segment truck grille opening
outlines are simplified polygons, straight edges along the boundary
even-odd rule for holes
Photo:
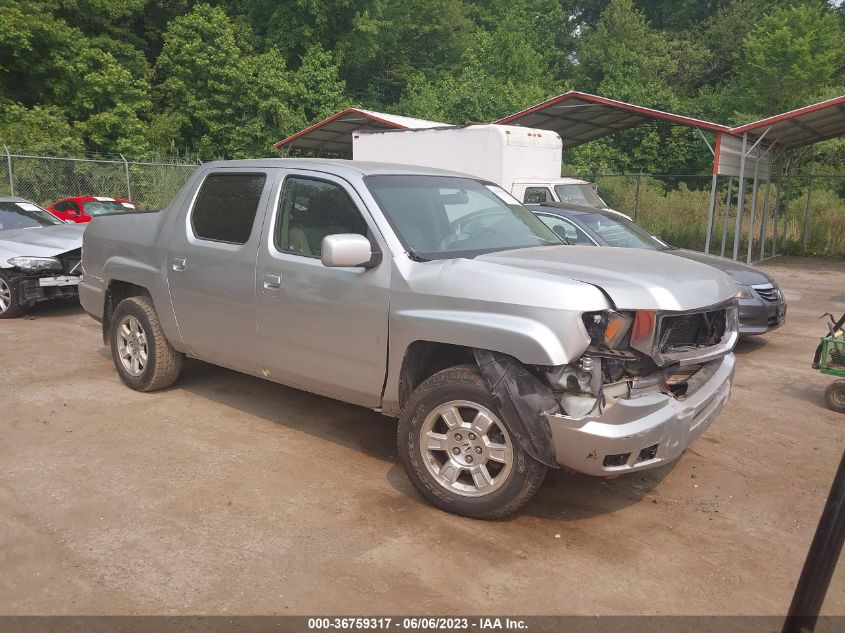
[[[659,348],[661,353],[679,352],[703,348],[718,344],[724,335],[726,328],[726,309],[721,309],[704,312],[667,316],[662,319],[659,341]]]

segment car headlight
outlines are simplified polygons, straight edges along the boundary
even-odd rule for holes
[[[630,315],[610,310],[598,312],[583,314],[583,321],[593,345],[613,349],[619,349],[625,341],[635,319]]]
[[[20,256],[11,258],[7,261],[11,265],[24,270],[33,271],[58,270],[62,270],[62,264],[58,259],[51,257],[42,257]]]
[[[738,299],[746,299],[751,298],[751,294],[748,288],[744,287],[741,287],[740,291],[734,296]]]

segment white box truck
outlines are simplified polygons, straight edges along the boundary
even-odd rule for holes
[[[586,181],[561,177],[562,157],[562,142],[560,136],[552,131],[505,125],[469,125],[465,126],[447,126],[415,130],[356,131],[353,135],[353,159],[358,160],[386,162],[440,168],[467,174],[499,184],[523,203],[538,203],[559,201],[602,208],[608,207],[597,194],[594,186]]]

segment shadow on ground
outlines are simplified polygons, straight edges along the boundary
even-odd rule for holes
[[[740,338],[734,350],[734,353],[741,356],[748,354],[752,354],[766,347],[769,342],[762,336],[748,336]]]
[[[43,318],[52,318],[84,313],[84,312],[77,298],[68,298],[66,299],[56,299],[37,303],[33,306],[20,318],[33,320]]]
[[[312,394],[195,360],[189,359],[176,387],[235,410],[270,421],[394,464],[387,474],[387,482],[401,495],[421,502],[425,502],[408,479],[396,455],[396,421],[373,411]],[[609,513],[639,502],[655,488],[672,469],[670,465],[610,480],[572,473],[557,469],[549,469],[546,480],[534,498],[519,514],[550,519],[572,521]]]

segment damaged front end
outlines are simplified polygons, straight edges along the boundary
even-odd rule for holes
[[[583,315],[583,322],[592,343],[576,362],[561,366],[522,368],[525,373],[518,382],[512,378],[515,372],[493,353],[486,357],[475,355],[496,399],[504,402],[503,415],[510,421],[518,419],[517,437],[533,457],[547,464],[553,459],[557,464],[591,475],[606,475],[649,468],[674,459],[707,428],[728,400],[734,369],[733,348],[739,335],[736,300],[690,312],[621,311],[607,310]]]
[[[52,257],[16,257],[8,260],[15,268],[6,269],[9,282],[15,285],[17,301],[22,306],[31,306],[38,302],[58,298],[70,298],[78,295],[78,288],[81,278],[81,249],[78,248]]]

